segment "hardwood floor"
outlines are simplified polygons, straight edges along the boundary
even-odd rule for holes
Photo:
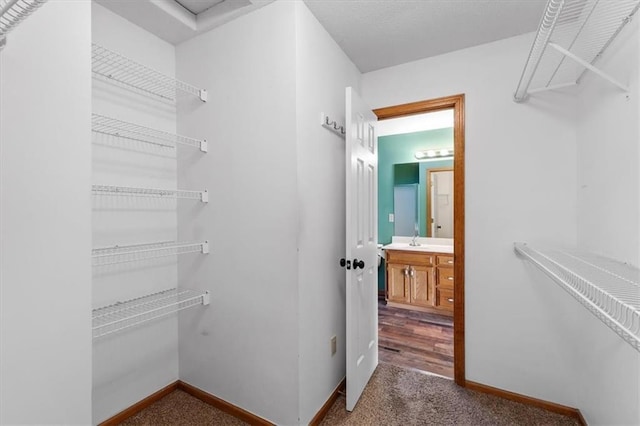
[[[399,366],[412,368],[453,378],[453,321],[452,317],[386,306],[385,301],[379,301],[378,308],[379,350],[379,361]]]

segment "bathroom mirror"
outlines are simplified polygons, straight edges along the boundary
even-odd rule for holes
[[[453,197],[454,185],[453,176],[454,172],[452,166],[427,169],[427,184],[426,188],[427,192],[426,196],[427,234],[428,237],[442,238],[453,238],[454,214],[453,208],[454,202]]]
[[[453,173],[453,159],[452,152],[445,158],[425,158],[419,162],[416,158],[417,153],[439,152],[453,146],[453,127],[379,137],[379,168],[378,191],[379,243],[390,244],[392,236],[413,236],[417,233],[420,237],[435,236],[452,239],[453,209],[452,185],[448,188],[440,188],[440,181],[444,181],[444,177],[438,174],[432,174],[432,182],[436,187],[436,192],[430,192],[428,187],[430,171],[441,171],[449,169],[451,177]],[[429,197],[440,201],[441,208],[434,213],[431,209],[434,204]],[[449,217],[445,220],[445,208],[448,203],[450,207]],[[447,229],[452,233],[445,237]],[[434,225],[435,221],[444,221],[440,223]]]
[[[393,235],[400,236],[414,236],[446,238],[453,238],[453,159],[439,161],[406,163],[394,165],[393,187]]]

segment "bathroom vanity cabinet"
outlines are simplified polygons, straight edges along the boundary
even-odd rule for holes
[[[454,286],[453,273],[453,254],[434,253],[422,251],[396,250],[386,250],[386,300],[393,306],[422,310],[433,311],[440,313],[453,314],[453,290]]]

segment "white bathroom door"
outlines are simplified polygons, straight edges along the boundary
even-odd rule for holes
[[[346,409],[351,412],[355,406],[378,363],[377,274],[377,141],[375,125],[378,118],[364,103],[353,89],[348,86],[346,93],[346,288]]]
[[[439,238],[453,238],[453,171],[439,171],[432,173],[434,198],[433,203],[433,211],[434,231],[432,235]]]

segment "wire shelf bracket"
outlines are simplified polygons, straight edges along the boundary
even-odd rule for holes
[[[206,139],[198,139],[162,131],[146,127],[136,124],[93,113],[92,116],[92,131],[99,134],[161,146],[170,148],[174,148],[178,145],[182,145],[197,148],[202,152],[206,153],[208,150],[208,144]]]
[[[325,113],[321,113],[321,120],[320,124],[325,128],[335,133],[339,136],[344,139],[345,137],[345,127],[339,124],[335,121],[330,119]]]
[[[194,200],[198,200],[204,203],[208,203],[209,199],[208,195],[208,191],[193,191],[185,190],[159,189],[132,187],[101,185],[92,185],[92,193],[95,195],[118,196],[130,196],[156,198],[185,199]]]
[[[555,249],[546,249],[534,248],[524,243],[514,243],[515,252],[533,263],[618,335],[640,353],[640,268],[590,253]]]
[[[9,32],[47,1],[48,0],[0,0],[0,51],[6,44],[6,37]]]
[[[166,242],[121,246],[92,249],[92,266],[103,266],[123,263],[143,261],[160,258],[185,254],[194,253],[209,254],[209,244],[207,240],[203,242],[190,242],[186,243],[174,242]]]
[[[207,91],[171,77],[159,72],[95,43],[92,43],[92,69],[93,73],[108,80],[114,81],[128,88],[141,91],[167,101],[175,102],[178,92],[183,92],[194,96],[207,103]]]
[[[612,1],[590,0],[548,0],[547,6],[542,18],[535,38],[514,95],[514,102],[525,102],[530,94],[566,87],[580,83],[586,71],[591,71],[628,94],[629,87],[594,65],[613,41],[633,18],[640,6],[640,0],[618,0]]]
[[[94,339],[102,337],[118,332],[158,319],[174,314],[182,310],[198,306],[206,306],[210,304],[210,295],[208,291],[203,292],[187,289],[171,289],[134,299],[116,303],[92,310],[92,330]]]

